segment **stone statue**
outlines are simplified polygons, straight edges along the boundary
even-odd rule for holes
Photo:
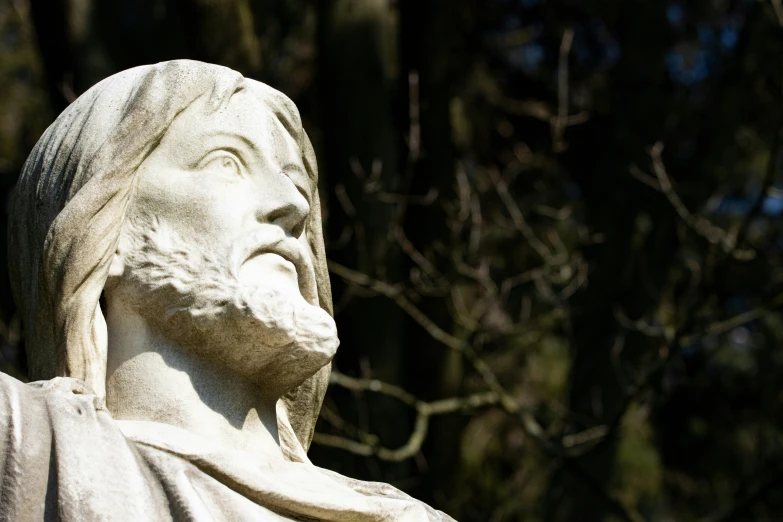
[[[15,297],[24,321],[31,385],[0,374],[0,521],[204,521],[221,520],[436,521],[453,519],[387,485],[353,480],[312,465],[306,455],[329,376],[331,360],[338,345],[322,238],[315,157],[293,102],[279,92],[224,67],[183,60],[130,69],[102,81],[73,102],[44,133],[26,163],[15,193],[9,230],[10,267]]]

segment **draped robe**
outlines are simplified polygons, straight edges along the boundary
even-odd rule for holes
[[[294,462],[283,457],[266,459],[246,452],[225,449],[202,437],[173,426],[157,422],[114,420],[100,399],[74,378],[59,378],[27,384],[0,373],[0,522],[54,521],[67,522],[96,521],[174,521],[178,522],[237,521],[380,521],[431,522],[452,519],[386,484],[357,481],[314,466],[308,461]]]

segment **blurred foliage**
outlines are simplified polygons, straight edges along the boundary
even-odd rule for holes
[[[464,521],[779,520],[783,515],[783,350],[783,307],[781,132],[783,121],[783,7],[780,0],[221,0],[0,0],[0,187],[8,198],[24,159],[47,123],[80,93],[105,76],[134,65],[184,57],[224,64],[283,91],[296,101],[318,153],[338,325],[342,342],[311,457],[315,463],[357,478],[388,481]],[[24,348],[6,279],[1,280],[0,370],[24,377]],[[411,448],[404,458],[390,459],[394,448]]]

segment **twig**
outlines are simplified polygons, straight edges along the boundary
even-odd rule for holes
[[[570,27],[564,31],[561,42],[559,53],[558,76],[558,109],[557,116],[552,126],[553,148],[554,152],[560,152],[566,149],[567,145],[563,138],[566,126],[566,122],[569,111],[569,71],[568,62],[570,51],[573,41],[574,31]]]
[[[515,227],[523,236],[542,259],[546,262],[552,259],[552,254],[543,242],[537,237],[532,229],[525,219],[523,214],[511,195],[507,185],[503,179],[494,171],[490,169],[489,174],[498,194],[511,217]]]
[[[771,299],[769,303],[763,306],[738,314],[727,319],[710,324],[701,333],[688,335],[682,338],[682,343],[686,345],[691,344],[708,335],[720,335],[728,332],[738,327],[760,318],[767,313],[783,306],[783,292]]]
[[[732,254],[734,250],[742,246],[745,241],[749,227],[754,218],[761,212],[765,198],[767,197],[767,190],[773,183],[778,162],[778,150],[780,146],[780,124],[783,123],[783,114],[779,119],[774,128],[772,140],[769,151],[769,157],[759,192],[751,207],[740,224],[732,238],[731,243],[731,247],[732,251],[727,253]],[[779,102],[783,104],[783,91]],[[781,0],[777,0],[779,5]],[[783,16],[782,12],[779,16]]]
[[[409,94],[409,118],[410,122],[408,136],[409,162],[414,163],[419,159],[421,142],[420,110],[419,101],[419,73],[411,70],[408,76]]]
[[[356,209],[349,197],[346,190],[344,185],[338,184],[335,188],[335,194],[345,213],[349,217],[356,217]]]
[[[328,266],[330,271],[350,282],[369,288],[374,291],[391,299],[423,328],[427,331],[432,338],[454,350],[464,351],[467,343],[446,332],[438,326],[422,312],[404,295],[399,287],[377,280],[357,271],[348,268],[330,260]]]
[[[418,196],[380,191],[375,192],[375,199],[383,203],[394,203],[398,204],[428,206],[432,204],[437,198],[439,193],[436,188],[432,188],[424,195]]]
[[[415,246],[407,237],[401,226],[395,226],[393,230],[393,235],[396,239],[403,252],[407,254],[412,261],[418,265],[425,274],[432,279],[439,279],[442,277],[434,266]]]
[[[726,254],[739,260],[751,259],[755,254],[753,249],[744,250],[737,248],[739,245],[736,237],[725,230],[713,224],[702,216],[692,214],[675,190],[672,184],[662,159],[663,143],[658,141],[649,150],[653,168],[659,187],[655,187],[651,182],[651,178],[634,165],[631,165],[630,170],[631,175],[648,185],[663,193],[678,215],[686,225],[700,236],[707,240],[710,244],[719,245]]]
[[[672,206],[683,221],[687,224],[695,231],[711,243],[720,243],[725,241],[727,234],[723,229],[714,225],[704,218],[700,216],[694,216],[688,209],[674,189],[671,182],[662,160],[663,143],[660,141],[651,146],[650,153],[654,172],[660,185],[661,190],[667,198]]]
[[[428,432],[430,417],[463,411],[467,411],[499,403],[499,397],[494,392],[485,392],[463,397],[455,397],[429,402],[421,401],[399,387],[373,379],[356,379],[334,371],[331,376],[332,383],[353,391],[370,391],[393,397],[416,410],[417,414],[414,428],[405,444],[397,449],[389,449],[379,445],[375,437],[364,437],[365,443],[336,435],[315,433],[313,441],[318,444],[339,448],[361,456],[375,456],[382,460],[397,462],[413,457],[419,452]]]
[[[420,402],[416,397],[397,386],[385,383],[376,379],[359,379],[350,377],[337,371],[333,370],[330,377],[331,383],[353,391],[369,391],[386,395],[393,397],[409,406],[414,407]]]
[[[513,288],[521,284],[533,281],[534,279],[543,275],[543,270],[539,268],[535,269],[532,269],[510,277],[503,281],[501,285],[500,295],[505,298]]]
[[[764,315],[783,306],[783,292],[772,298],[764,305],[708,325],[700,332],[682,335],[679,341],[682,345],[690,345],[707,336],[724,334],[738,327],[758,319]],[[627,330],[641,333],[649,337],[673,339],[675,333],[672,326],[653,326],[642,320],[631,320],[621,309],[615,309],[615,318],[621,326]]]

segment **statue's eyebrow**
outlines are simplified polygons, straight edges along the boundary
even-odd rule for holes
[[[220,130],[210,132],[208,137],[214,139],[227,138],[232,141],[237,142],[241,145],[238,149],[235,147],[232,147],[241,153],[242,149],[257,160],[261,160],[263,156],[261,149],[253,140],[242,134],[236,132]],[[244,160],[247,164],[247,158],[239,158]]]

